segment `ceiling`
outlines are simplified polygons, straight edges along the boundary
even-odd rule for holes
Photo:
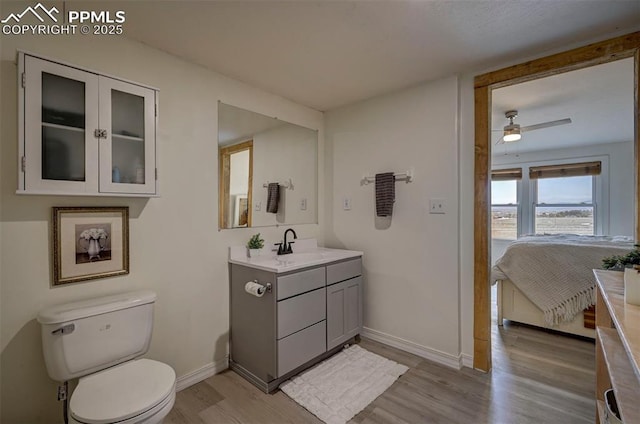
[[[506,0],[480,1],[433,0],[325,1],[232,1],[167,1],[91,2],[93,10],[122,10],[126,11],[125,36],[317,110],[323,111],[448,75],[481,69],[539,54],[543,52],[617,33],[640,30],[640,1]],[[69,10],[86,8],[86,2],[69,1],[66,6]]]
[[[634,130],[634,68],[633,57],[552,76],[498,89],[492,91],[492,129],[497,130],[492,132],[493,154],[498,155],[616,142],[628,142],[633,140]],[[501,130],[508,122],[504,113],[509,110],[518,110],[518,116],[513,122],[526,126],[570,117],[573,123],[523,133],[521,141],[496,145],[502,134]]]

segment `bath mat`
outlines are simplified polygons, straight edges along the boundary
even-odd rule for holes
[[[408,371],[407,367],[368,351],[356,345],[353,345],[303,373],[282,384],[279,388],[295,401],[327,424],[344,424],[391,386],[398,377]]]

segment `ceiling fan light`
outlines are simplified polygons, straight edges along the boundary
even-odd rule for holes
[[[517,141],[521,139],[521,134],[517,133],[519,134],[508,134],[504,135],[503,140],[506,142],[513,142]]]
[[[503,138],[504,142],[513,142],[517,141],[521,139],[521,135],[520,126],[517,124],[511,124],[504,127],[504,129]]]

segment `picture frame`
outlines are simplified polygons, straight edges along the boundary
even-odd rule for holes
[[[237,228],[248,227],[248,207],[249,209],[248,200],[248,196],[245,194],[235,195],[235,203],[233,217],[233,223],[232,228]]]
[[[129,207],[52,207],[53,221],[53,286],[83,281],[129,274]]]

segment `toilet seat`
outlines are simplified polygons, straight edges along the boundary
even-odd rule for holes
[[[118,365],[80,379],[78,385],[72,394],[69,407],[71,418],[78,422],[88,424],[126,423],[128,419],[136,418],[131,422],[138,422],[143,419],[150,417],[165,409],[170,409],[175,399],[175,388],[176,378],[174,370],[168,365],[157,361],[146,359],[138,359]]]

